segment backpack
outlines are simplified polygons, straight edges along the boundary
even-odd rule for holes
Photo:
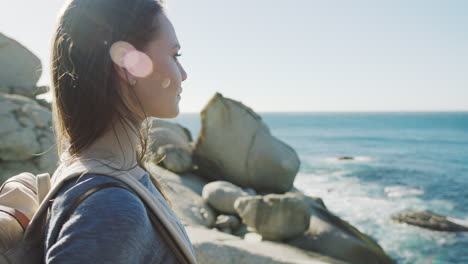
[[[67,180],[87,174],[97,174],[107,176],[119,180],[119,183],[113,182],[99,185],[85,191],[74,203],[65,215],[70,216],[75,208],[85,199],[97,191],[111,187],[117,187],[125,189],[137,195],[145,205],[151,222],[168,243],[173,252],[177,257],[180,263],[197,264],[194,252],[190,246],[191,242],[187,240],[159,199],[152,194],[148,189],[126,171],[116,171],[109,166],[112,162],[96,159],[79,159],[69,163],[63,163],[57,168],[52,177],[47,172],[36,176],[26,172],[16,175],[7,180],[0,188],[0,264],[7,263],[43,263],[44,257],[44,251],[45,227],[50,206],[56,194]]]

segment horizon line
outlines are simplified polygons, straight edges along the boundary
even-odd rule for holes
[[[299,111],[256,111],[254,110],[255,113],[468,113],[468,109],[464,110],[327,110],[321,111],[322,110]],[[186,114],[201,113],[201,111],[182,111],[179,113]]]

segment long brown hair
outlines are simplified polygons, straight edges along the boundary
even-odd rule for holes
[[[64,8],[59,17],[52,41],[51,68],[53,101],[52,106],[58,153],[60,158],[65,151],[70,159],[76,159],[79,153],[89,146],[108,129],[113,129],[114,122],[118,122],[132,130],[139,137],[139,145],[136,151],[138,164],[149,173],[144,165],[145,153],[148,148],[148,133],[149,125],[142,123],[141,119],[131,110],[124,97],[110,53],[111,46],[118,41],[124,41],[131,44],[138,50],[142,50],[150,40],[158,37],[159,27],[154,18],[164,10],[164,3],[160,0],[71,0]],[[152,182],[171,206],[171,204],[158,180],[150,174]],[[132,100],[138,99],[134,93]],[[147,118],[142,122],[149,122]]]

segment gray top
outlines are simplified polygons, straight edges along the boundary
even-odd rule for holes
[[[110,263],[114,264],[125,263],[177,263],[177,260],[166,241],[164,241],[160,233],[153,227],[143,203],[137,196],[125,189],[112,187],[98,191],[83,201],[64,224],[60,231],[57,222],[63,218],[67,210],[80,195],[92,187],[103,183],[120,181],[111,178],[94,174],[88,174],[80,178],[77,183],[75,178],[64,184],[52,204],[46,227],[45,246],[45,263],[49,264],[60,263]],[[155,187],[147,173],[138,180],[153,193],[166,207],[189,241],[187,234],[184,227],[172,211],[160,193]],[[57,241],[52,241],[58,234]]]

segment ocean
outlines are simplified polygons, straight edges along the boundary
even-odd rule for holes
[[[455,233],[434,231],[408,225],[393,223],[390,218],[393,214],[406,210],[430,210],[436,213],[468,221],[468,112],[355,112],[351,113],[258,113],[270,129],[272,134],[295,149],[301,161],[300,169],[293,185],[308,195],[321,197],[329,210],[375,239],[390,256],[402,264],[437,264],[468,263],[468,232]],[[180,123],[191,131],[194,141],[197,137],[201,126],[199,113],[181,113],[177,118],[168,120]],[[354,160],[337,160],[342,156],[352,156]]]

